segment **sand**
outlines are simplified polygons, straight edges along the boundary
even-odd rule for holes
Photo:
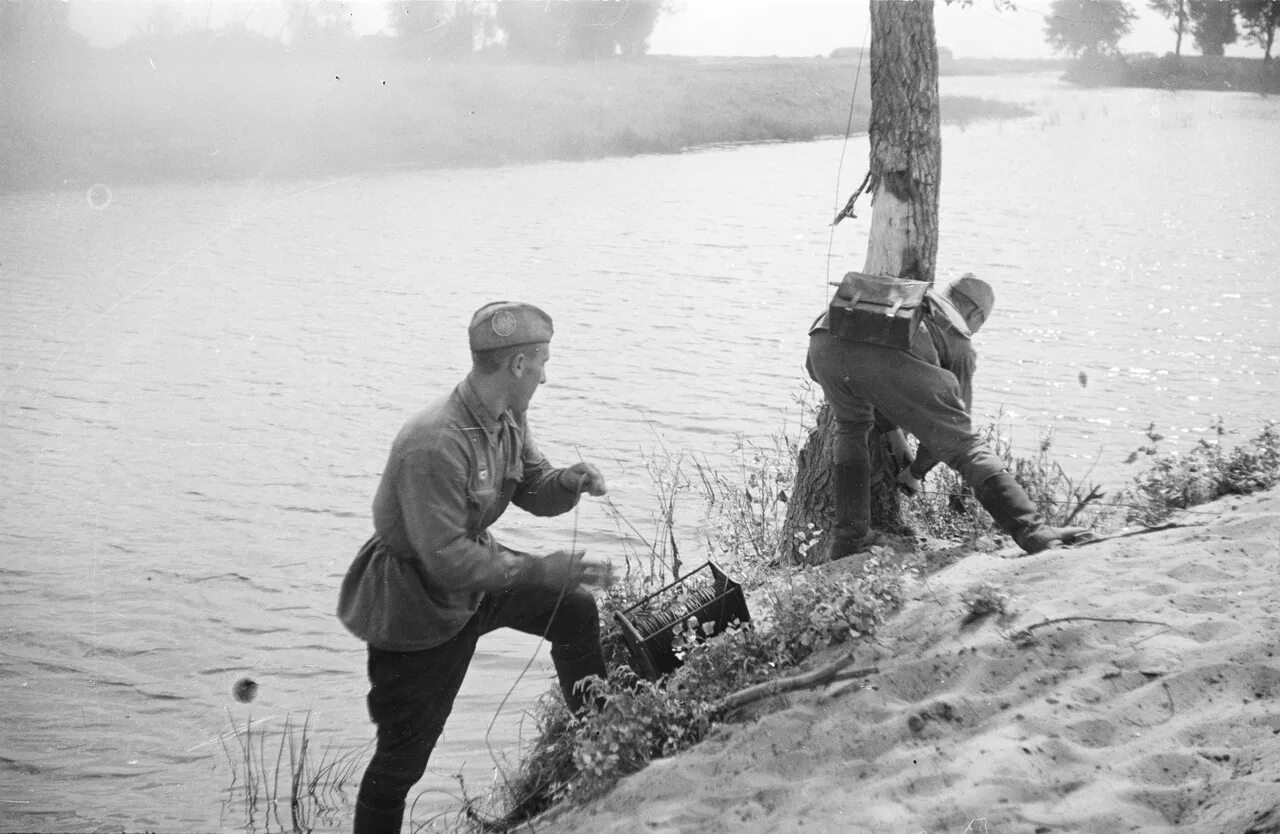
[[[909,581],[907,604],[882,630],[875,645],[858,648],[859,662],[880,669],[864,681],[845,681],[819,691],[794,694],[762,717],[720,728],[704,744],[624,779],[611,793],[583,808],[540,821],[541,832],[927,832],[1110,832],[1115,831],[1280,832],[1280,602],[1280,491],[1222,500],[1172,519],[1185,526],[1020,557],[1015,549],[973,554],[925,580]],[[1008,613],[966,623],[961,593],[984,580],[1008,593]]]

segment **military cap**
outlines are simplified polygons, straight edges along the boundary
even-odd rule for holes
[[[984,323],[989,316],[994,307],[995,299],[994,291],[988,283],[970,273],[966,273],[950,285],[946,291],[948,296],[961,296],[970,302],[981,311]]]
[[[471,352],[481,352],[527,344],[549,342],[553,334],[552,318],[539,308],[525,303],[501,301],[488,303],[477,310],[472,319],[468,331]]]

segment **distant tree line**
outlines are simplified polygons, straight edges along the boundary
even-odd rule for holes
[[[17,2],[13,0],[4,0],[0,5],[0,56],[62,46],[83,41],[71,31],[69,24],[68,5],[64,2]]]
[[[1175,36],[1174,55],[1181,55],[1184,32],[1190,34],[1197,49],[1205,56],[1222,56],[1226,46],[1237,42],[1240,36],[1263,49],[1265,62],[1270,62],[1277,29],[1280,25],[1280,0],[1148,0],[1149,7],[1169,19]],[[1058,51],[1077,57],[1092,57],[1118,53],[1118,43],[1131,29],[1137,13],[1123,0],[1054,0],[1046,20],[1046,41]]]
[[[525,0],[409,0],[385,3],[390,36],[372,37],[373,48],[394,48],[407,57],[417,59],[460,59],[478,53],[499,54],[520,61],[563,62],[639,57],[648,53],[650,35],[668,0],[556,0],[542,3]],[[221,24],[211,22],[212,7],[164,0],[120,9],[130,11],[136,33],[130,40],[150,46],[218,46],[238,51],[341,49],[355,42],[350,4],[334,0],[290,0],[270,23],[263,23],[258,3],[223,4]],[[6,52],[39,50],[56,42],[81,41],[70,27],[69,8],[80,0],[0,0],[0,49]],[[249,19],[257,14],[255,26],[249,26]],[[199,8],[208,9],[202,22]]]
[[[479,51],[501,50],[513,59],[546,62],[560,62],[638,57],[647,54],[649,37],[664,6],[663,0],[558,0],[554,2],[528,2],[524,0],[410,0],[390,4],[391,25],[407,54],[417,57],[459,57]]]

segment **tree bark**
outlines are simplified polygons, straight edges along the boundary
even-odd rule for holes
[[[1176,26],[1175,31],[1176,35],[1175,56],[1180,58],[1181,54],[1181,44],[1187,20],[1186,0],[1176,0],[1176,5],[1173,10],[1176,21]]]
[[[937,56],[932,0],[872,0],[870,166],[874,185],[870,238],[863,272],[933,283],[936,263],[941,148]]]
[[[933,282],[936,268],[941,145],[939,126],[938,66],[933,0],[872,0],[870,67],[872,109],[869,129],[872,214],[863,273]],[[784,561],[811,562],[821,551],[833,517],[830,473],[834,418],[825,404],[797,460],[797,472],[784,525]],[[873,431],[870,441],[874,477],[872,485],[872,524],[878,531],[907,533],[896,488],[897,466],[882,436]],[[801,550],[804,543],[812,544],[807,556]]]

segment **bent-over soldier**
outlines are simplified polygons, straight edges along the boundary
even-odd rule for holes
[[[1070,541],[1087,532],[1083,527],[1050,527],[1021,486],[971,424],[972,378],[976,360],[970,337],[985,322],[994,306],[994,292],[987,282],[967,274],[940,293],[930,289],[924,294],[923,319],[908,349],[842,337],[830,332],[828,310],[811,327],[807,364],[811,376],[819,383],[835,415],[836,433],[833,444],[834,525],[830,535],[830,560],[865,551],[878,538],[870,523],[870,461],[867,439],[878,416],[916,436],[920,445],[915,459],[898,480],[908,490],[918,489],[920,480],[936,462],[944,462],[959,474],[994,520],[1025,552],[1032,553]]]

